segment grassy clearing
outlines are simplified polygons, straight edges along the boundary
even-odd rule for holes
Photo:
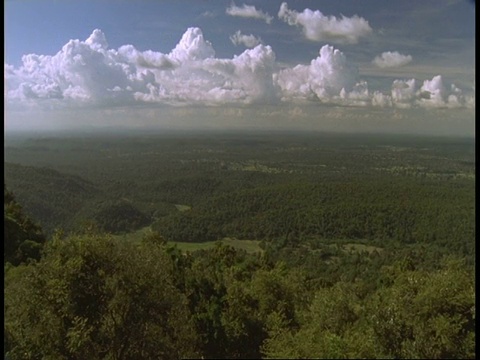
[[[261,241],[255,240],[241,240],[239,239],[226,237],[220,241],[227,245],[244,250],[248,253],[252,253],[263,252],[259,245]],[[189,242],[177,242],[169,241],[169,245],[176,245],[182,252],[191,252],[203,249],[208,249],[214,247],[217,241],[213,241],[197,243]],[[366,251],[370,254],[374,251],[383,252],[382,248],[374,246],[357,243],[344,243],[349,240],[343,239],[344,244],[338,245],[346,252],[361,252]],[[152,229],[148,226],[134,232],[126,234],[117,235],[113,235],[114,238],[126,241],[137,242],[141,240]]]
[[[259,245],[261,241],[255,240],[242,240],[231,238],[225,238],[219,241],[225,244],[236,248],[245,250],[248,253],[252,253],[263,252]],[[211,241],[207,242],[198,243],[182,242],[167,242],[171,245],[176,245],[181,251],[185,252],[187,251],[192,252],[198,250],[211,248],[215,246],[216,241]],[[126,234],[116,235],[111,235],[116,239],[132,242],[136,242],[141,241],[145,234],[151,231],[150,227],[148,226],[134,232]]]
[[[146,227],[142,228],[134,232],[124,234],[112,235],[114,239],[124,240],[125,241],[134,242],[141,241],[145,234],[151,231],[150,225]]]
[[[229,238],[225,238],[219,241],[227,245],[240,249],[244,250],[248,253],[252,253],[263,252],[259,245],[261,241],[253,240],[242,240]],[[208,249],[214,247],[217,241],[211,241],[209,242],[196,243],[180,242],[169,242],[169,244],[175,245],[181,250],[185,252],[187,251],[192,252],[198,250],[204,249]]]
[[[261,241],[255,240],[241,240],[239,239],[226,237],[220,241],[227,245],[244,250],[248,253],[252,253],[263,252],[259,245]],[[169,245],[176,245],[182,252],[191,252],[204,249],[208,249],[214,247],[217,241],[213,241],[197,243],[189,242],[177,242],[169,241]],[[338,245],[346,252],[360,252],[367,251],[369,254],[375,251],[382,252],[383,248],[374,246],[357,243],[344,243],[349,240],[343,239],[344,244]],[[134,232],[126,234],[117,235],[113,235],[113,237],[121,240],[134,242],[141,241],[145,234],[151,231],[150,227],[148,226]]]
[[[175,204],[175,207],[181,212],[191,210],[191,206],[179,204]]]
[[[361,252],[366,251],[370,254],[375,251],[382,252],[383,250],[382,248],[368,245],[360,244],[351,243],[343,245],[343,249],[348,252],[352,251],[353,252]]]

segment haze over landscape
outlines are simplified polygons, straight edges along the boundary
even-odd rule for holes
[[[414,1],[388,2],[373,0],[359,2],[341,1],[257,1],[248,3],[225,1],[134,2],[118,1],[5,1],[5,75],[6,131],[25,130],[37,131],[119,129],[266,129],[327,130],[357,132],[387,132],[474,136],[475,89],[474,76],[475,32],[474,3],[467,1]]]

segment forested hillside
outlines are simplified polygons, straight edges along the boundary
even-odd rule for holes
[[[4,352],[12,359],[74,359],[281,358],[475,358],[475,182],[474,142],[470,139],[322,134],[168,134],[142,137],[85,137],[18,139],[5,142],[5,295]],[[248,252],[237,244],[249,243]],[[36,221],[45,229],[45,237]]]
[[[99,192],[94,185],[78,176],[67,175],[46,167],[36,167],[19,165],[6,162],[4,171],[6,184],[14,191],[20,202],[26,204],[26,208],[29,214],[40,222],[47,232],[51,233],[57,227],[69,228],[72,221],[78,211],[89,201],[95,196],[99,196]]]
[[[265,187],[236,191],[211,198],[190,211],[163,218],[154,224],[153,228],[162,233],[170,241],[203,241],[220,239],[227,236],[247,239],[284,240],[295,244],[310,239],[369,239],[379,245],[385,245],[393,240],[406,244],[417,243],[429,244],[437,243],[454,251],[461,249],[466,254],[474,250],[472,242],[468,240],[474,237],[474,204],[469,182],[446,183],[426,180],[418,183],[404,178],[396,181],[372,180],[362,182],[327,182],[314,184],[304,183]]]
[[[41,228],[28,217],[24,213],[23,209],[16,200],[14,194],[6,188],[4,183],[4,264],[9,263],[15,265],[32,260],[36,260],[40,259],[42,247],[46,240]]]

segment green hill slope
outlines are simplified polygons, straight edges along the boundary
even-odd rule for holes
[[[50,233],[57,227],[63,227],[67,228],[72,226],[73,219],[80,209],[86,205],[90,200],[99,195],[99,190],[91,183],[78,176],[70,175],[46,168],[40,168],[9,163],[4,163],[4,180],[7,185],[15,194],[19,202],[22,203],[25,213],[33,218],[37,219],[46,232]]]

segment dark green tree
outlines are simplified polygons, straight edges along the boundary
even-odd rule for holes
[[[40,227],[32,221],[29,217],[25,215],[22,208],[16,201],[13,193],[8,190],[4,183],[4,263],[9,262],[15,266],[30,259],[37,260],[41,257],[41,250],[46,240]]]

